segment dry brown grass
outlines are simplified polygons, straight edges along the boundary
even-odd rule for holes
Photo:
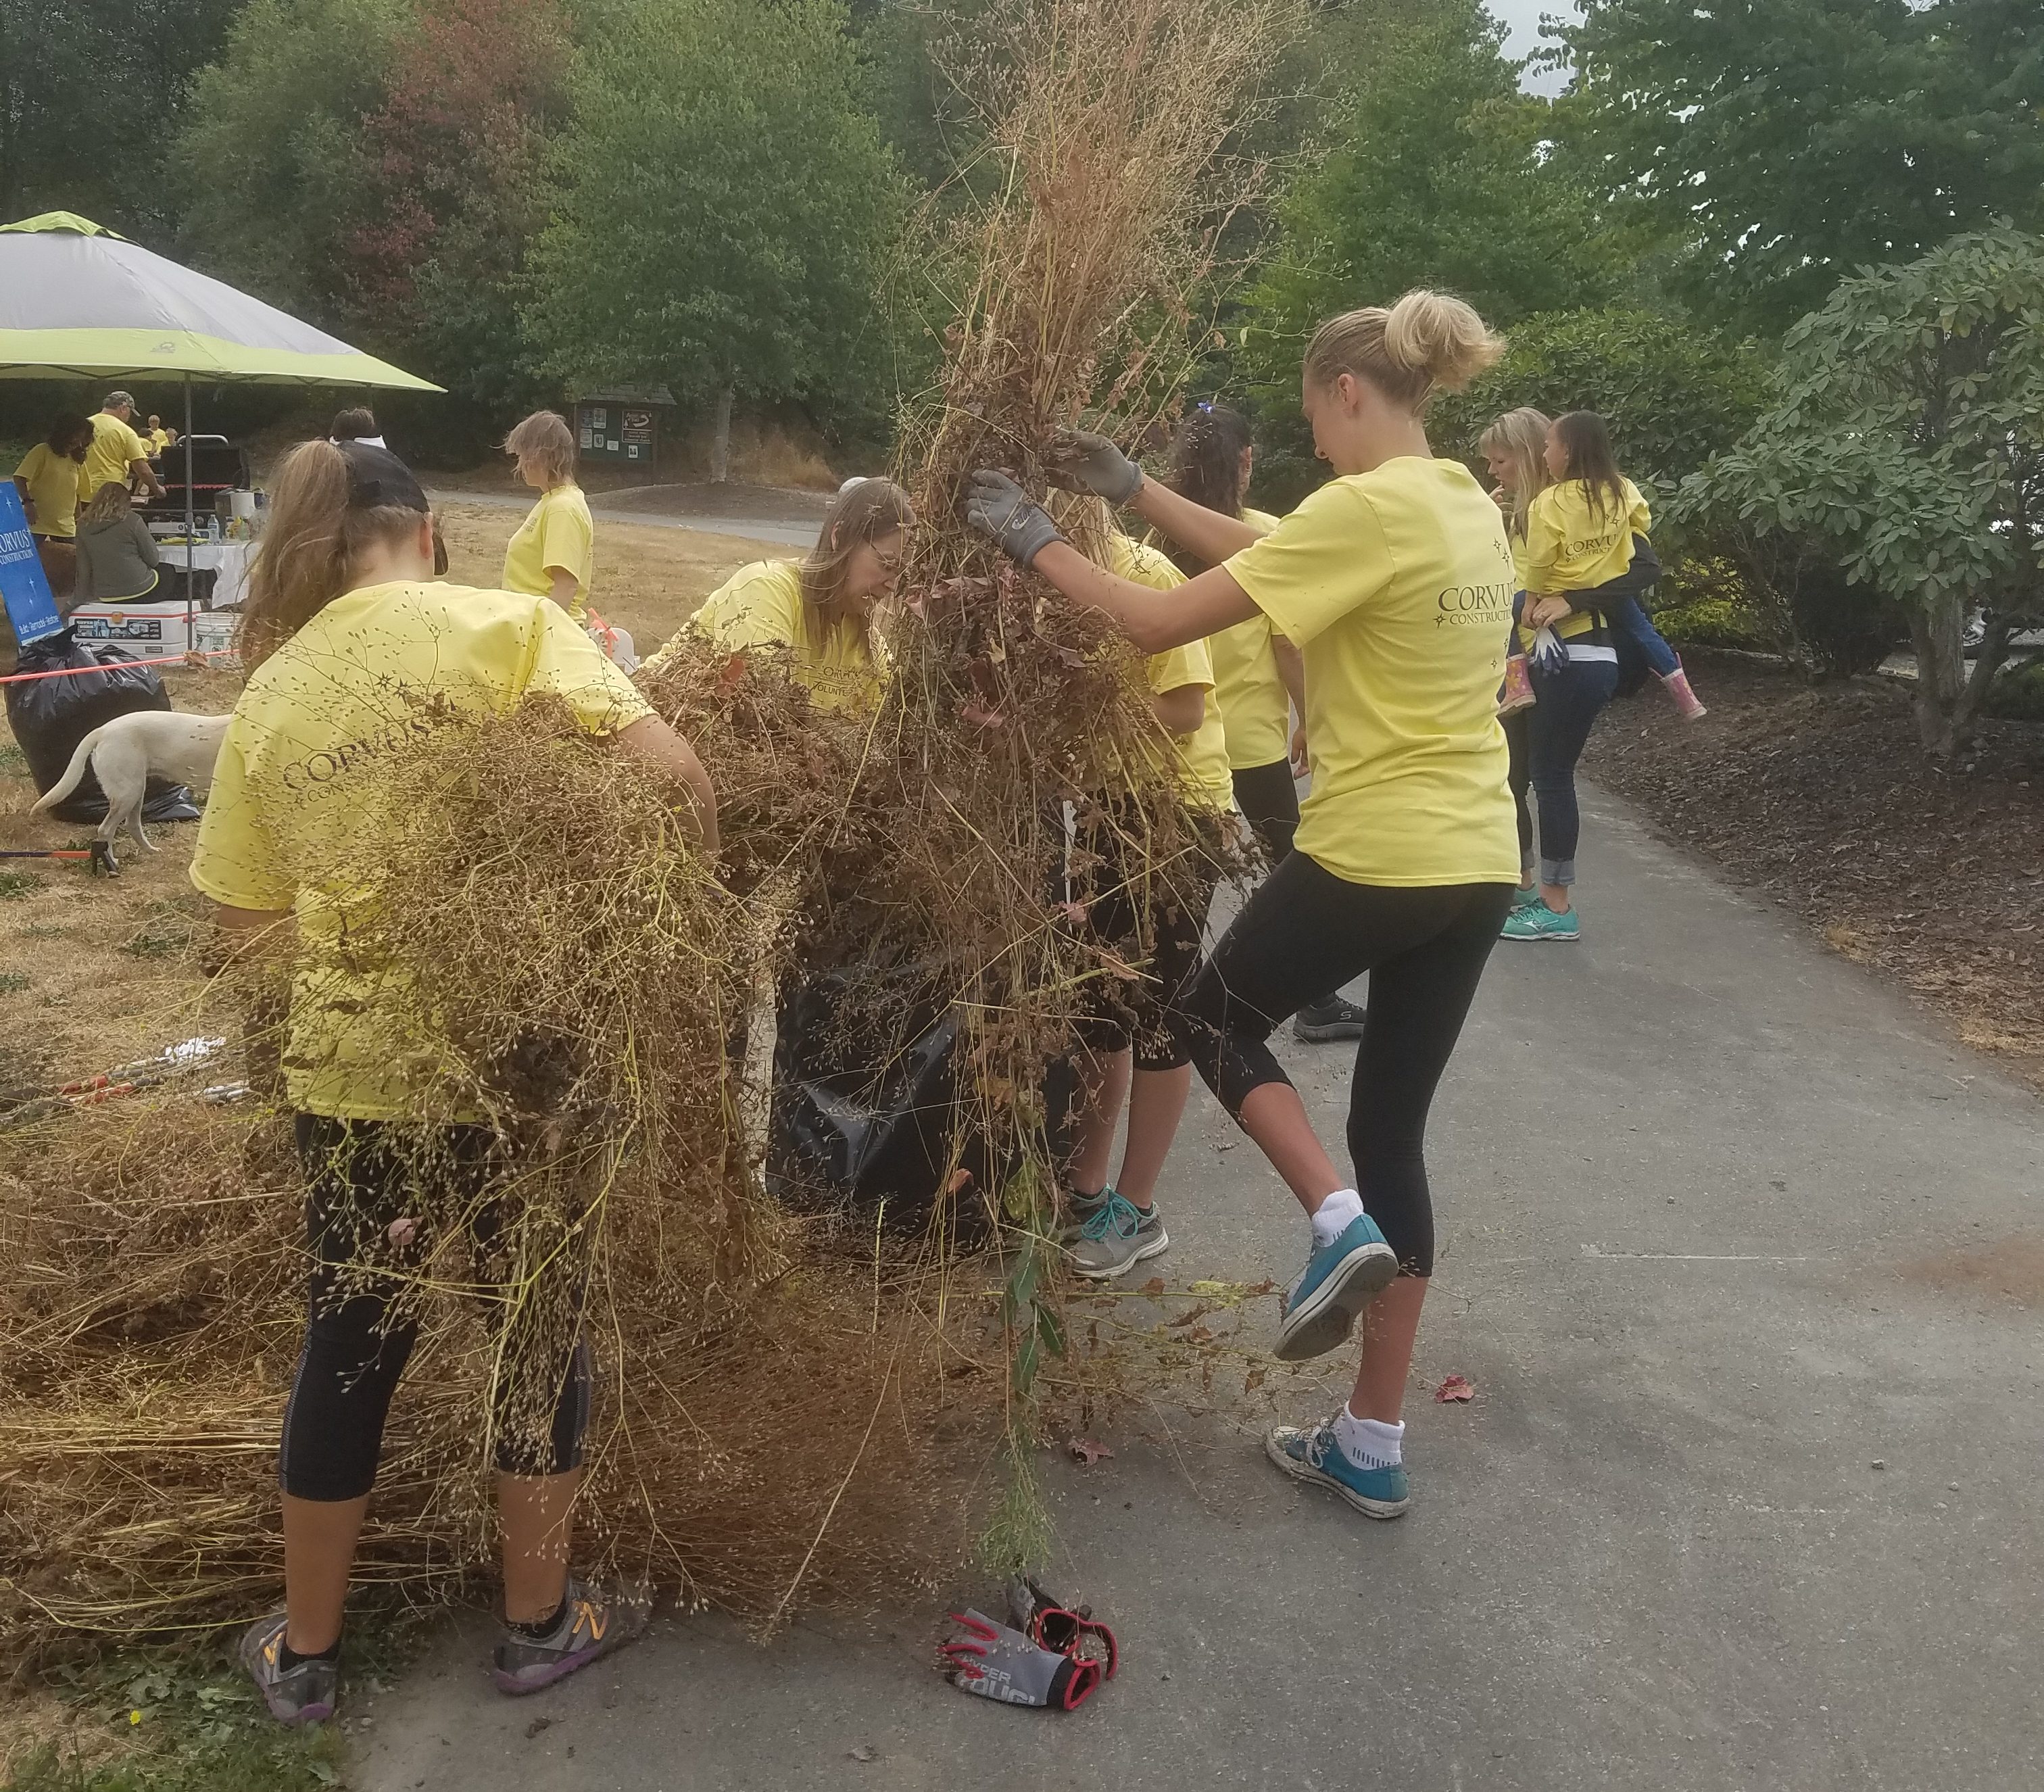
[[[609,620],[631,631],[643,657],[692,617],[705,598],[741,566],[759,559],[798,556],[801,550],[690,529],[601,521],[596,527],[594,606]],[[488,589],[500,578],[505,546],[522,517],[508,509],[449,501],[439,511],[450,555],[450,579]]]
[[[589,1479],[590,1552],[610,1567],[771,1623],[803,1600],[866,1602],[931,1583],[955,1567],[989,1488],[1004,1488],[986,1554],[1005,1566],[1039,1554],[1044,1537],[1030,1467],[1044,1383],[1071,1335],[1050,1243],[1058,1165],[1045,1087],[1089,984],[1128,974],[1062,910],[1066,803],[1086,813],[1108,797],[1162,902],[1193,836],[1175,790],[1142,773],[1102,790],[1097,767],[1155,729],[1135,654],[965,532],[957,499],[974,464],[1005,463],[1038,489],[1047,433],[1086,412],[1132,429],[1156,416],[1197,341],[1216,233],[1243,184],[1214,161],[1289,16],[1278,0],[1035,0],[1011,37],[958,63],[960,83],[990,96],[977,207],[934,261],[951,307],[944,385],[909,421],[905,469],[921,512],[890,647],[899,675],[876,717],[827,721],[769,656],[736,667],[707,648],[682,654],[649,694],[697,745],[724,797],[728,844],[721,887],[628,767],[540,711],[440,730],[432,754],[398,767],[387,821],[363,824],[349,867],[403,896],[364,904],[350,948],[403,985],[409,1049],[441,1066],[444,1093],[488,1117],[508,1156],[506,1278],[480,1290],[459,1205],[425,1206],[410,1244],[363,1225],[363,1268],[401,1279],[425,1337],[393,1421],[363,1572],[430,1591],[480,1570],[490,1556],[488,1383],[541,1387],[576,1323],[580,1285],[603,1371]],[[167,1091],[0,1133],[0,1321],[23,1340],[0,1387],[0,1646],[227,1621],[274,1591],[279,1567],[267,1467],[296,1329],[302,1252],[279,1118]],[[910,963],[961,1017],[971,1095],[954,1142],[985,1141],[997,1185],[962,1190],[998,1227],[1001,1257],[962,1257],[942,1221],[920,1238],[859,1240],[794,1225],[763,1202],[725,1059],[725,1040],[761,983],[826,962]],[[751,548],[650,529],[635,567],[624,530],[605,527],[597,605],[651,644]],[[450,506],[455,576],[490,584],[516,513]],[[155,1010],[213,1018],[182,963]]]

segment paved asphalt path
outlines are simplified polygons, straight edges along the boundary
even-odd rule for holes
[[[487,1629],[472,1620],[351,1732],[352,1782],[365,1790],[888,1788],[889,1792],[1174,1792],[1189,1787],[1725,1792],[1731,1788],[1976,1792],[2044,1786],[2044,1532],[2037,1494],[2044,1436],[2044,1116],[2034,1098],[1927,1025],[1888,989],[1646,833],[1630,811],[1589,794],[1581,946],[1499,948],[1434,1114],[1431,1161],[1444,1247],[1407,1412],[1416,1503],[1398,1524],[1374,1524],[1269,1467],[1251,1415],[1131,1417],[1101,1464],[1051,1469],[1059,1548],[1051,1582],[1119,1623],[1124,1672],[1088,1709],[1061,1718],[961,1698],[928,1669],[934,1612],[878,1628],[807,1625],[761,1648],[713,1617],[663,1621],[642,1645],[536,1699],[501,1700],[482,1673]],[[1273,1177],[1199,1091],[1167,1177],[1175,1286],[1200,1273],[1289,1275],[1304,1229]],[[1285,1057],[1332,1135],[1347,1103],[1349,1051],[1286,1044]],[[1473,1406],[1436,1405],[1427,1391],[1452,1371],[1476,1383]],[[1304,1414],[1338,1398],[1339,1373],[1285,1398]]]

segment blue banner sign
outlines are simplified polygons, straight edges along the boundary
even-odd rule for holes
[[[0,485],[0,596],[19,646],[25,647],[60,633],[64,626],[52,594],[33,537],[29,529],[18,489],[10,481]]]

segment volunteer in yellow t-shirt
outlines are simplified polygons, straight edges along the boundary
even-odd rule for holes
[[[1155,735],[1137,739],[1132,760],[1105,740],[1097,749],[1094,787],[1078,794],[1070,893],[1084,907],[1087,928],[1111,953],[1144,972],[1141,980],[1120,986],[1099,979],[1089,986],[1078,1030],[1089,1059],[1069,1176],[1066,1248],[1075,1272],[1089,1279],[1112,1279],[1167,1248],[1170,1240],[1154,1194],[1186,1105],[1192,1075],[1191,1025],[1183,1001],[1200,969],[1204,922],[1219,875],[1220,830],[1232,801],[1224,725],[1212,696],[1214,681],[1206,644],[1193,639],[1147,657],[1142,670]],[[1115,576],[1166,593],[1185,585],[1185,575],[1158,549],[1136,543],[1095,514],[1082,525],[1089,538],[1103,541],[1101,563]],[[1163,779],[1182,797],[1181,838],[1161,863],[1150,852],[1146,808],[1133,794]],[[1128,1121],[1120,1169],[1111,1182],[1107,1173],[1125,1104]]]
[[[136,407],[131,394],[117,390],[109,394],[102,410],[90,419],[94,437],[86,458],[83,498],[88,500],[101,485],[117,479],[159,499],[166,494],[149,463],[151,448],[131,425]]]
[[[585,624],[593,579],[593,521],[586,498],[574,478],[575,447],[573,433],[564,417],[546,410],[528,416],[509,433],[504,449],[515,458],[519,476],[542,495],[508,543],[501,576],[505,590],[551,598],[578,625]]]
[[[1291,854],[1251,897],[1214,951],[1186,1004],[1198,1024],[1194,1064],[1291,1187],[1312,1221],[1312,1251],[1288,1290],[1278,1355],[1299,1360],[1337,1349],[1375,1300],[1352,1398],[1324,1424],[1274,1429],[1267,1453],[1288,1474],[1327,1486],[1373,1517],[1396,1517],[1408,1504],[1400,1414],[1433,1252],[1433,1222],[1422,1150],[1426,1116],[1510,901],[1518,865],[1504,738],[1495,713],[1516,580],[1498,509],[1462,466],[1431,456],[1421,416],[1434,391],[1458,387],[1496,359],[1500,348],[1466,303],[1417,291],[1323,324],[1309,344],[1302,373],[1303,408],[1334,477],[1266,536],[1148,480],[1104,437],[1080,435],[1062,444],[1061,476],[1136,512],[1211,565],[1170,594],[1111,575],[1074,550],[1043,509],[997,471],[975,475],[969,519],[1076,603],[1105,612],[1143,651],[1155,652],[1265,613],[1304,656],[1307,743],[1313,780]],[[1266,1040],[1304,1001],[1369,971],[1369,1015],[1352,1081],[1348,1132],[1355,1182],[1337,1173]]]
[[[1595,606],[1617,640],[1630,644],[1658,679],[1685,720],[1700,720],[1708,711],[1695,694],[1677,654],[1650,621],[1638,596],[1618,590],[1649,549],[1650,511],[1645,498],[1616,465],[1605,420],[1593,411],[1566,413],[1550,424],[1543,445],[1543,462],[1550,481],[1532,502],[1527,518],[1524,570],[1530,593],[1566,593],[1579,611],[1585,595],[1596,594]],[[1653,581],[1637,580],[1642,590]]]
[[[152,459],[159,458],[171,445],[175,439],[173,433],[163,426],[159,416],[152,414],[147,418],[147,429],[142,433],[144,440],[150,448]]]
[[[913,519],[909,500],[900,487],[882,478],[849,481],[828,507],[816,544],[805,560],[762,560],[742,567],[708,598],[684,630],[646,661],[645,671],[658,674],[687,633],[740,653],[783,648],[792,655],[792,671],[820,709],[873,711],[879,706],[884,684],[885,655],[876,621],[875,608],[892,596],[901,568],[905,531]]]
[[[75,573],[75,541],[77,513],[86,497],[84,464],[94,435],[91,421],[80,415],[67,414],[56,419],[44,440],[31,448],[12,475],[53,597],[60,604],[72,594]]]
[[[674,792],[686,823],[714,850],[715,801],[697,758],[557,606],[533,598],[434,583],[434,529],[425,498],[403,463],[382,449],[317,441],[294,449],[275,476],[268,529],[251,573],[241,638],[250,675],[226,732],[190,869],[237,952],[258,956],[298,936],[283,1063],[305,1175],[312,1284],[310,1322],[285,1412],[281,1455],[286,1606],[246,1634],[241,1656],[275,1716],[295,1724],[332,1714],[343,1611],[353,1553],[374,1480],[384,1417],[414,1336],[361,1259],[361,1237],[421,1209],[421,1186],[449,1182],[486,1225],[517,1171],[491,1133],[451,1106],[432,1070],[394,1052],[403,967],[369,967],[348,936],[367,897],[348,863],[397,749],[428,750],[440,713],[509,710],[533,692],[563,698],[588,729]],[[536,1448],[497,1414],[504,1557],[503,1618],[493,1672],[501,1690],[524,1692],[573,1671],[636,1634],[644,1619],[629,1604],[608,1605],[564,1573],[590,1377],[585,1345],[564,1360],[550,1442]],[[340,567],[323,546],[338,539],[346,551]]]
[[[1637,489],[1616,473],[1601,418],[1577,412],[1552,423],[1539,411],[1523,407],[1495,419],[1479,442],[1505,507],[1518,577],[1524,590],[1518,640],[1526,675],[1523,702],[1504,717],[1523,862],[1519,891],[1502,936],[1518,943],[1575,942],[1581,933],[1572,896],[1581,829],[1574,771],[1595,724],[1619,683],[1619,637],[1626,636],[1649,664],[1673,674],[1662,681],[1680,706],[1703,713],[1673,653],[1646,617],[1637,597],[1659,574],[1646,535],[1648,510]],[[1579,442],[1581,463],[1595,471],[1593,480],[1562,478],[1571,461],[1564,437]],[[1542,651],[1542,628],[1553,637]]]
[[[1299,650],[1274,629],[1261,610],[1247,621],[1214,634],[1208,641],[1216,672],[1216,696],[1225,722],[1235,798],[1270,865],[1290,852],[1300,814],[1293,760],[1291,710],[1305,715],[1303,667]],[[1238,517],[1266,534],[1277,526],[1278,518],[1243,503],[1254,463],[1249,422],[1240,413],[1215,403],[1201,403],[1187,412],[1174,441],[1174,490],[1206,509]],[[1366,1013],[1336,989],[1303,1006],[1292,1021],[1294,1036],[1308,1044],[1360,1039]],[[1174,561],[1189,574],[1206,570],[1206,563],[1181,546],[1172,551]]]

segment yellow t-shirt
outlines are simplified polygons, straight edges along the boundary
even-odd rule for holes
[[[352,843],[374,839],[380,761],[391,751],[430,736],[437,725],[425,698],[474,713],[506,713],[528,694],[546,692],[566,699],[592,735],[613,733],[652,713],[631,684],[557,605],[531,596],[431,583],[390,583],[353,590],[330,602],[249,677],[223,740],[190,871],[202,893],[232,908],[295,911],[302,952],[292,994],[286,1071],[290,1101],[302,1110],[340,1118],[461,1120],[459,1111],[431,1112],[438,1052],[419,1049],[417,1022],[394,1023],[393,1013],[412,1013],[400,972],[365,964],[344,945],[349,925],[375,898],[362,873],[347,870]]]
[[[1520,867],[1504,737],[1495,713],[1516,583],[1503,517],[1467,469],[1455,461],[1406,456],[1322,486],[1270,535],[1228,560],[1230,573],[1304,656],[1311,794],[1303,802],[1295,847],[1334,875],[1361,884],[1405,886],[1516,881]]]
[[[87,499],[102,486],[110,482],[129,483],[129,467],[133,460],[148,459],[149,447],[127,422],[102,410],[90,418],[94,436],[84,463],[83,496]]]
[[[1527,590],[1545,594],[1585,590],[1624,575],[1632,560],[1631,535],[1648,533],[1650,520],[1647,502],[1630,480],[1622,481],[1623,503],[1597,513],[1591,506],[1588,486],[1581,480],[1569,480],[1548,486],[1534,499],[1529,512],[1523,570]]]
[[[149,433],[148,439],[150,445],[156,456],[159,456],[171,445],[171,436],[167,429],[159,428]]]
[[[504,589],[519,594],[547,596],[551,589],[551,568],[561,568],[574,575],[577,586],[567,613],[578,623],[584,621],[593,579],[593,521],[586,498],[578,486],[571,481],[545,491],[507,544],[501,579]]]
[[[779,648],[792,650],[793,675],[809,691],[819,708],[832,710],[877,710],[883,693],[885,665],[870,627],[853,616],[826,621],[804,596],[800,563],[790,560],[759,561],[743,567],[707,598],[689,625],[696,633],[732,652]],[[673,645],[671,642],[647,660],[645,670],[657,672]]]
[[[1218,706],[1224,727],[1228,763],[1238,769],[1266,766],[1289,756],[1290,736],[1290,705],[1271,644],[1272,630],[1269,617],[1261,613],[1207,638],[1215,679],[1214,702]],[[1278,519],[1266,512],[1244,508],[1241,518],[1266,534],[1277,526]]]
[[[77,510],[87,495],[83,464],[57,454],[44,441],[30,448],[13,475],[26,482],[36,515],[29,527],[35,534],[68,540],[75,536]]]
[[[1155,740],[1146,739],[1140,744],[1148,771],[1174,776],[1189,804],[1225,811],[1233,806],[1233,796],[1224,721],[1213,694],[1215,679],[1207,644],[1201,640],[1147,657],[1144,670],[1148,691],[1158,696],[1187,686],[1200,686],[1206,694],[1200,729],[1189,735],[1173,735],[1157,725]],[[1161,552],[1117,533],[1108,541],[1107,568],[1116,575],[1163,591],[1185,583],[1184,574]]]

